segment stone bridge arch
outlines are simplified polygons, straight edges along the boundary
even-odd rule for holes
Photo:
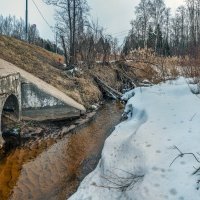
[[[0,125],[1,133],[6,127],[4,121],[5,118],[12,119],[10,120],[16,121],[20,120],[20,106],[19,101],[16,95],[14,94],[8,94],[10,95],[6,95],[2,101],[2,105],[0,111]]]
[[[19,73],[15,73],[13,74],[5,74],[1,76],[0,77],[0,148],[2,147],[4,142],[2,138],[2,128],[5,128],[1,126],[3,125],[4,127],[4,122],[2,117],[5,115],[13,120],[20,120],[21,116],[21,82],[20,75]]]

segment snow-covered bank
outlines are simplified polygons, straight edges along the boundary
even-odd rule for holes
[[[133,115],[126,121],[119,124],[109,138],[106,140],[101,159],[96,169],[83,180],[78,190],[69,200],[87,200],[91,199],[106,200],[124,199],[139,200],[162,200],[166,199],[175,200],[196,200],[200,199],[200,191],[197,190],[198,186],[197,181],[200,177],[192,174],[200,165],[192,155],[185,155],[176,159],[174,163],[170,166],[176,156],[180,154],[178,150],[172,147],[177,146],[183,153],[194,153],[197,157],[200,157],[196,152],[200,152],[200,99],[191,93],[185,80],[181,78],[176,81],[166,83],[148,88],[137,88],[135,91],[135,96],[128,101],[127,106],[132,104],[133,110]],[[134,175],[140,176],[138,179]]]

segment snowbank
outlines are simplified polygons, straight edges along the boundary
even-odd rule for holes
[[[127,199],[136,200],[163,200],[167,199],[174,200],[196,200],[200,199],[200,191],[197,190],[198,186],[197,181],[200,177],[191,174],[195,171],[194,167],[198,168],[200,164],[196,161],[192,155],[186,155],[179,157],[173,162],[174,158],[179,155],[179,151],[172,147],[177,146],[183,152],[191,152],[200,157],[196,152],[200,152],[200,99],[191,93],[184,79],[181,78],[176,81],[166,83],[148,88],[138,88],[134,90],[135,96],[128,101],[127,106],[132,104],[133,110],[133,115],[126,121],[119,124],[109,138],[106,140],[101,159],[96,169],[85,178],[81,184],[78,190],[69,200],[103,200]]]

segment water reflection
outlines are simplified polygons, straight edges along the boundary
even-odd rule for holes
[[[118,123],[121,115],[120,109],[117,103],[110,103],[103,106],[103,107],[98,113],[94,120],[85,126],[76,130],[76,134],[69,134],[57,142],[56,139],[52,138],[42,141],[38,141],[33,143],[28,146],[22,147],[12,151],[3,159],[0,162],[0,199],[3,200],[10,199],[15,200],[24,199],[43,200],[48,199],[53,200],[58,199],[60,200],[65,199],[75,192],[81,180],[90,172],[94,169],[98,162],[103,145],[106,138],[111,132],[114,125]]]

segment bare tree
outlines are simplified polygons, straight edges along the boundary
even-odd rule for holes
[[[140,20],[142,31],[141,29],[142,35],[142,39],[144,44],[144,48],[147,48],[147,35],[148,25],[151,18],[150,11],[151,5],[149,0],[141,0],[141,1],[137,7],[136,8],[136,12],[139,22]]]
[[[38,32],[36,24],[32,24],[34,25],[30,25],[28,31],[29,29],[28,38],[29,43],[35,44],[36,40],[39,36],[39,32]]]
[[[83,34],[84,28],[86,21],[86,17],[88,13],[89,9],[88,5],[86,0],[46,0],[44,1],[48,4],[54,5],[57,8],[56,13],[57,27],[56,27],[60,36],[63,48],[67,48],[68,46],[68,49],[64,49],[65,55],[66,64],[69,66],[76,64],[77,60],[77,55],[79,40],[82,34]]]

